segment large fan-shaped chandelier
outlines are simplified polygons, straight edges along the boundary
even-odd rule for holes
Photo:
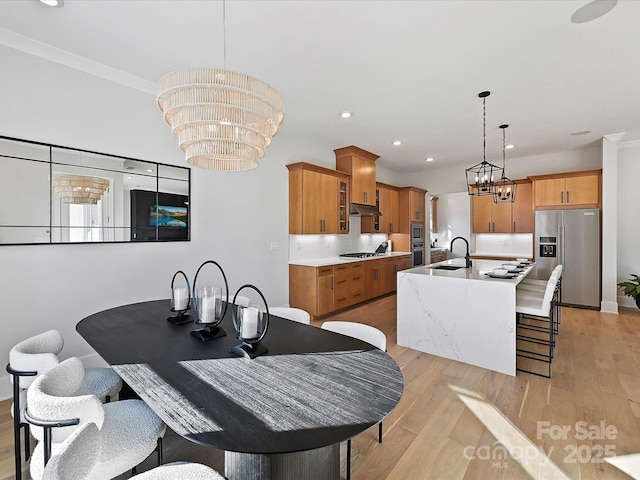
[[[225,60],[225,69],[193,68],[172,72],[159,80],[157,92],[158,104],[185,154],[187,163],[194,166],[212,170],[235,171],[251,170],[258,166],[258,160],[263,157],[284,118],[284,104],[281,95],[269,85],[248,75],[226,70],[226,9],[223,1],[224,54]]]
[[[97,204],[109,187],[110,181],[103,178],[78,175],[73,175],[61,174],[59,175],[54,175],[52,184],[54,190],[65,204]]]
[[[240,171],[253,169],[258,166],[258,160],[263,157],[284,118],[284,105],[281,95],[266,83],[244,74],[219,69],[201,68],[191,68],[170,73],[159,80],[157,95],[158,104],[185,154],[187,163],[194,166],[211,170]]]

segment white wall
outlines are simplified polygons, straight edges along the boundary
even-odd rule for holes
[[[525,178],[532,175],[539,175],[571,171],[597,169],[602,168],[601,145],[597,144],[591,147],[571,151],[557,152],[549,154],[507,159],[506,167],[507,175],[513,179]],[[459,165],[447,168],[432,168],[427,165],[422,172],[405,175],[403,179],[408,184],[412,183],[417,186],[427,189],[430,195],[437,195],[445,193],[466,191],[466,179],[464,170],[472,165]]]
[[[618,206],[617,217],[617,271],[618,281],[628,280],[628,275],[632,273],[640,275],[640,199],[638,181],[640,177],[640,142],[621,143],[618,153],[618,172],[617,191],[618,197],[617,202]],[[637,307],[631,297],[619,295],[618,302],[621,306]]]
[[[434,248],[448,248],[451,240],[457,236],[461,236],[467,239],[471,239],[470,218],[470,201],[467,192],[450,193],[438,195],[437,206],[437,232],[431,235],[431,240],[435,242]],[[474,247],[471,247],[472,252]]]

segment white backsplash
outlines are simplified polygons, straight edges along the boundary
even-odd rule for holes
[[[533,234],[528,233],[524,234],[506,234],[493,233],[489,234],[475,234],[475,253],[480,254],[489,255],[493,254],[512,255],[515,257],[533,257]]]
[[[361,226],[360,217],[354,216],[350,216],[350,230],[348,235],[341,234],[339,235],[289,235],[290,244],[289,247],[289,255],[290,261],[307,260],[331,257],[335,257],[342,253],[365,252],[373,252],[380,244],[388,239],[387,234],[361,234]]]

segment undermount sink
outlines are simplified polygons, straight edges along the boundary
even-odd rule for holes
[[[441,266],[431,267],[429,267],[433,269],[450,270],[455,270],[460,269],[465,267],[460,266],[448,265],[439,265]]]

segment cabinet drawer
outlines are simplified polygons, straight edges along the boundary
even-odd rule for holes
[[[334,296],[334,309],[336,310],[344,308],[364,301],[363,293],[362,288],[362,284],[360,286],[344,290],[339,291],[335,291]]]
[[[334,269],[333,265],[328,265],[330,266],[317,267],[316,270],[316,276],[320,276],[329,275],[333,274]]]
[[[333,268],[335,273],[357,270],[362,268],[362,262],[349,262],[351,263],[340,264],[334,265]]]
[[[363,273],[362,269],[358,269],[360,270],[337,273],[334,276],[334,288],[336,292],[343,290],[348,289],[355,287],[362,287],[362,283]]]

